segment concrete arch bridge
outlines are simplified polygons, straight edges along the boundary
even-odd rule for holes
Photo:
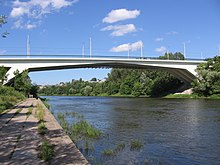
[[[196,76],[195,68],[196,70],[197,65],[205,61],[197,60],[167,60],[144,58],[116,58],[118,57],[110,58],[103,57],[89,58],[75,58],[53,57],[47,58],[43,57],[31,58],[26,57],[24,58],[15,58],[0,58],[0,66],[4,66],[4,67],[8,68],[8,73],[7,71],[8,77],[7,81],[3,84],[7,83],[14,78],[14,73],[17,69],[20,73],[27,69],[30,72],[38,71],[55,70],[63,69],[84,68],[129,68],[146,69],[161,70],[166,71],[172,74],[178,78],[182,81],[186,83],[191,83]]]

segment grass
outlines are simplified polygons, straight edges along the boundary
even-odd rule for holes
[[[101,133],[101,132],[88,123],[87,121],[83,119],[72,125],[72,131],[73,135],[76,135],[78,137],[82,137],[94,139],[100,137]]]
[[[118,152],[122,151],[125,147],[125,144],[123,143],[119,143],[121,144],[118,144],[114,150],[114,152],[118,153]]]
[[[22,108],[19,108],[15,113],[15,115],[19,114],[22,110]]]
[[[40,149],[39,158],[43,160],[48,161],[52,159],[54,153],[53,149],[53,145],[52,145],[46,140],[45,139],[42,143],[42,146],[41,144]]]
[[[70,137],[75,143],[79,142],[80,147],[81,147],[87,151],[93,149],[93,140],[99,138],[101,135],[101,131],[100,131],[88,123],[84,118],[84,116],[78,113],[74,112],[69,112],[68,111],[61,113],[62,112],[58,112],[56,116],[59,123],[64,130]],[[71,124],[70,125],[66,119],[66,117],[71,117],[75,119],[73,123]]]
[[[28,112],[26,114],[26,119],[31,115],[33,110],[33,106],[32,106],[28,108]]]
[[[42,100],[43,104],[45,105],[47,109],[50,109],[50,106],[47,102],[47,100]]]
[[[203,96],[199,96],[195,94],[171,94],[164,97],[165,98],[182,98],[197,99],[205,99],[203,98],[208,99],[220,99],[220,94],[215,94],[207,97]]]
[[[143,143],[140,141],[136,139],[137,140],[132,140],[130,144],[130,150],[139,150],[143,147]]]
[[[200,98],[200,97],[194,94],[170,94],[164,97],[165,98]]]
[[[61,126],[64,130],[67,134],[68,133],[70,128],[69,124],[68,123],[65,118],[64,114],[60,112],[58,113],[57,114],[57,118]]]
[[[115,156],[115,154],[114,150],[107,149],[103,151],[102,150],[102,154],[105,156]]]
[[[17,91],[13,88],[12,87],[0,86],[0,114],[6,110],[7,109],[11,108],[17,103],[25,99],[25,96],[21,93]]]
[[[17,137],[17,141],[16,139],[17,143],[20,139],[21,137],[21,135],[20,133]]]
[[[42,105],[41,104],[37,104],[37,107],[35,113],[36,118],[40,121],[38,122],[44,121],[45,111]]]
[[[45,134],[47,129],[44,123],[45,122],[40,122],[38,125],[38,130],[39,134],[44,135]]]
[[[102,155],[107,156],[115,156],[121,151],[125,148],[125,144],[123,143],[118,144],[114,149],[107,149],[102,151]]]

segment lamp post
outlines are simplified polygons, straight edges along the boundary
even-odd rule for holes
[[[186,60],[186,44],[187,43],[183,42],[183,51],[184,57]]]

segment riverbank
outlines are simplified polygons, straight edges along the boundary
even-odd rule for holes
[[[165,98],[175,98],[179,99],[177,98],[181,99],[183,98],[194,99],[220,99],[220,95],[212,95],[207,97],[201,96],[199,96],[195,94],[171,94],[164,97]]]
[[[199,96],[195,94],[181,94],[177,93],[179,94],[171,94],[161,97],[157,97],[141,96],[137,97],[133,95],[122,95],[118,94],[112,95],[103,95],[91,96],[75,95],[50,95],[53,96],[68,96],[72,97],[70,96],[85,97],[110,97],[127,98],[163,98],[167,99],[172,98],[180,99],[184,98],[193,99],[220,99],[220,95],[213,95],[208,97],[200,96]],[[48,96],[43,94],[42,94],[39,96]]]
[[[45,164],[47,160],[51,164],[89,164],[88,162],[68,136],[67,136],[62,128],[58,123],[54,117],[50,112],[43,104],[40,100],[32,99],[28,99],[18,104],[13,108],[5,113],[0,117],[0,158],[0,164]],[[50,151],[50,157],[45,157],[47,153]]]

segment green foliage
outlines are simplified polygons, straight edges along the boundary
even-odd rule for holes
[[[107,149],[103,151],[102,150],[102,154],[105,156],[115,156],[115,154],[113,150]]]
[[[43,160],[47,161],[51,160],[54,152],[53,150],[53,146],[46,140],[45,140],[42,142],[42,146],[41,144],[40,149],[39,158]]]
[[[142,142],[138,140],[132,140],[130,144],[130,150],[140,150],[143,146]]]
[[[38,125],[38,130],[39,134],[44,135],[45,134],[47,129],[43,121],[41,121]]]
[[[26,119],[31,115],[33,110],[33,106],[32,106],[28,108],[28,112],[26,114],[27,118],[26,116]]]
[[[58,120],[61,126],[64,130],[67,134],[68,132],[70,127],[68,123],[65,119],[65,117],[63,113],[59,112],[58,111],[57,116]]]
[[[32,87],[30,77],[28,76],[28,72],[27,70],[21,73],[20,74],[18,70],[14,72],[15,77],[14,80],[14,86],[15,90],[19,91],[20,92],[24,93],[24,95],[28,96],[28,93],[29,95]]]
[[[90,139],[98,138],[101,134],[101,132],[100,131],[96,129],[86,121],[85,120],[81,120],[76,123],[72,125],[72,131],[73,135],[74,135],[78,138],[92,138]]]
[[[15,115],[19,114],[22,110],[22,108],[19,108],[15,113]]]
[[[203,96],[207,97],[213,95],[220,94],[220,56],[217,56],[213,58],[207,60],[207,63],[203,63],[198,66],[196,70],[196,71],[198,75],[197,80],[196,78],[192,84],[193,88],[193,92],[199,95],[199,96]]]
[[[183,54],[180,52],[175,52],[177,53],[172,54],[174,53],[165,53],[165,55],[164,56],[160,56],[159,59],[163,59],[176,60],[184,60],[185,59]]]
[[[117,153],[121,151],[125,148],[125,144],[123,143],[119,143],[121,144],[118,144],[114,150],[115,153]]]
[[[125,144],[123,143],[118,144],[114,149],[107,149],[102,151],[102,155],[107,156],[115,156],[121,151],[125,148]]]
[[[45,111],[42,105],[41,104],[37,104],[37,107],[35,113],[36,118],[40,121],[38,122],[44,121]]]
[[[182,85],[181,81],[176,78],[168,73],[163,71],[152,71],[144,70],[138,69],[140,70],[122,69],[112,69],[111,73],[105,82],[92,82],[94,83],[84,81],[76,80],[71,83],[66,83],[62,86],[46,86],[42,89],[38,90],[41,95],[72,95],[95,96],[126,96],[124,95],[137,97],[140,96],[160,96],[169,91],[177,88]],[[114,77],[114,75],[118,75],[119,73],[122,74],[118,77]]]
[[[7,80],[7,74],[6,76],[7,70],[7,69],[2,66],[0,68],[0,84],[1,86],[4,82],[5,81]]]
[[[15,89],[11,87],[1,86],[0,84],[0,114],[5,110],[10,108],[14,106],[17,103],[25,99],[25,96],[21,93],[15,90]]]
[[[83,116],[78,113],[74,112],[67,112],[63,113],[59,112],[58,114],[57,112],[57,117],[58,121],[67,134],[68,134],[73,141],[78,142],[83,146],[81,147],[87,151],[91,149],[93,149],[93,145],[90,142],[100,137],[101,133],[100,131],[95,128],[86,121]],[[73,119],[74,117],[74,122],[70,125],[66,119],[66,117],[69,117],[70,115]],[[84,147],[83,145],[84,143]]]
[[[0,27],[3,27],[1,26],[7,23],[6,18],[7,20],[7,17],[3,15],[1,15],[0,18]],[[5,38],[6,38],[9,33],[6,31],[2,33],[2,37]]]

